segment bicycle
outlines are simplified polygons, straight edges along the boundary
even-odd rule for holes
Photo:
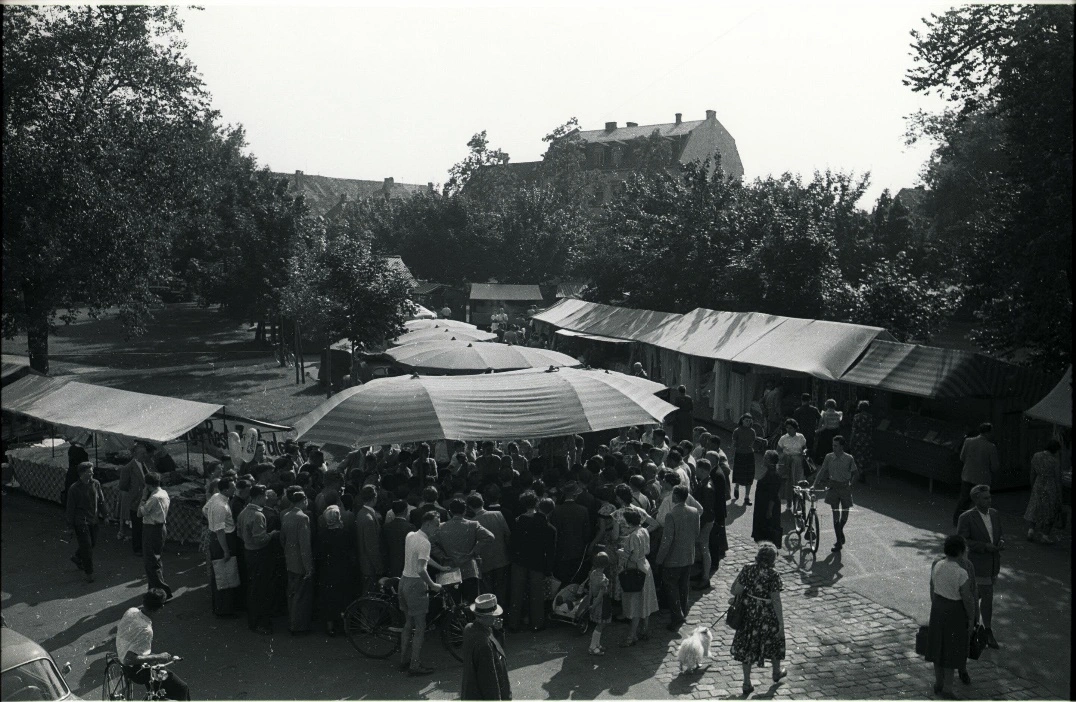
[[[800,480],[793,489],[793,511],[795,523],[795,531],[801,540],[801,544],[806,546],[813,554],[817,554],[820,541],[820,524],[815,505],[817,499],[814,491],[806,480]]]
[[[397,592],[399,578],[383,578],[379,583],[379,592],[362,596],[350,604],[342,614],[345,635],[350,643],[367,658],[386,659],[399,651],[401,634],[405,618],[398,605]],[[462,601],[458,593],[458,584],[442,586],[441,590],[431,596],[430,613],[427,617],[426,631],[430,632],[435,628],[439,629],[442,644],[455,659],[462,662],[462,641],[464,628],[473,618],[473,613]]]
[[[125,675],[122,663],[115,654],[109,653],[106,658],[106,664],[102,689],[102,700],[134,700],[134,683]],[[163,681],[167,679],[168,675],[167,666],[182,660],[181,656],[173,656],[169,662],[154,664],[143,663],[139,669],[150,671],[150,679],[145,685],[145,692],[141,700],[158,700],[167,699],[162,686]]]

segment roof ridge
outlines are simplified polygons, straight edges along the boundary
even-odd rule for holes
[[[643,125],[637,124],[633,126],[629,127],[626,124],[622,126],[620,124],[615,131],[628,128],[635,129],[639,129],[647,127],[676,126],[680,126],[692,124],[701,124],[707,120],[703,119],[701,120],[684,120],[678,123],[677,122],[665,123],[658,123]],[[606,130],[602,128],[594,129],[580,130],[580,132],[605,132]]]

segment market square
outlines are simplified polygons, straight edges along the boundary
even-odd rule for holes
[[[4,4],[3,492],[0,699],[1063,699],[1071,697],[1071,5],[846,6],[754,4],[611,8],[583,2],[569,24],[555,7],[276,7]],[[773,121],[798,101],[796,130]],[[292,84],[283,109],[264,96]]]

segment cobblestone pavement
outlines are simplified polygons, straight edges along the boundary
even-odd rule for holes
[[[827,585],[825,576],[801,576],[797,558],[784,549],[777,565],[784,587],[782,601],[786,622],[788,676],[778,685],[772,685],[770,667],[753,669],[754,698],[795,699],[920,699],[933,697],[933,667],[913,652],[918,623],[912,618],[861,597],[838,584]],[[728,655],[734,632],[721,621],[713,629],[712,663],[702,674],[680,675],[676,656],[677,640],[669,643],[664,661],[655,675],[673,697],[714,698],[742,697],[742,667]],[[1057,698],[1046,687],[1019,677],[996,664],[1001,651],[987,650],[979,660],[968,662],[973,685],[966,687],[957,682],[959,695],[972,699],[1040,699]],[[693,605],[689,622],[710,625],[726,610],[730,583],[743,565],[753,561],[756,546],[748,538],[730,533],[730,552],[714,581],[716,587]]]

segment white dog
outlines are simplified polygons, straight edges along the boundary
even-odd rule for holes
[[[710,648],[712,641],[712,633],[708,627],[700,626],[688,637],[681,642],[678,652],[678,657],[680,673],[696,671],[704,662],[710,658]]]

